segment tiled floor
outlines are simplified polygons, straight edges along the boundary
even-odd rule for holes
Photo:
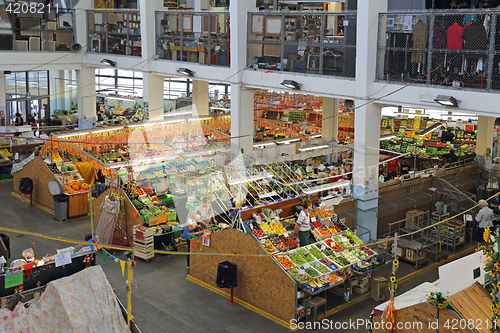
[[[187,270],[185,257],[172,255],[166,256],[157,255],[154,259],[147,263],[138,259],[134,274],[138,288],[133,288],[132,295],[133,314],[141,330],[146,333],[170,332],[288,332],[288,329],[240,305],[228,306],[227,299],[186,279]],[[2,227],[16,229],[58,237],[68,238],[83,242],[84,236],[90,232],[90,218],[80,218],[63,222],[55,221],[52,215],[36,207],[31,207],[26,203],[12,196],[12,182],[0,182],[0,199],[2,203],[2,218],[0,223]],[[20,235],[4,231],[10,238],[13,258],[19,258],[23,249],[30,247],[35,243],[37,254],[55,253],[55,249],[67,247],[67,243],[45,239],[30,235]],[[335,322],[369,318],[371,311],[379,302],[368,299],[327,318]],[[122,276],[120,266],[116,263],[109,261],[103,264],[102,255],[97,255],[97,263],[103,267],[109,281],[123,301],[126,301],[126,277]],[[433,269],[400,285],[399,292],[404,292],[425,281],[435,281],[437,277],[437,269]],[[413,271],[413,267],[402,263],[400,274],[405,275]],[[365,328],[356,330],[344,330],[344,332],[366,332]],[[121,259],[126,259],[121,252],[112,254]],[[342,304],[340,297],[334,303]]]

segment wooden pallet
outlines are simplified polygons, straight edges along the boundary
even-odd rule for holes
[[[477,282],[470,287],[450,297],[449,301],[461,316],[467,321],[469,320],[482,323],[481,327],[477,327],[476,330],[479,333],[487,333],[491,332],[487,328],[486,322],[491,320],[493,313],[491,308],[492,304],[491,298]],[[491,328],[491,321],[490,326]]]

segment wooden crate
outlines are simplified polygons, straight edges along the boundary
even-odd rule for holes
[[[415,251],[414,251],[410,249],[406,249],[406,259],[407,259],[411,261],[416,261],[416,258]],[[423,250],[419,250],[418,253],[418,260],[421,260],[425,258],[425,251]]]
[[[440,215],[437,212],[433,212],[432,215],[432,219],[435,221],[442,221],[448,218],[449,218],[449,213],[444,214]]]
[[[408,228],[421,228],[423,227],[424,217],[425,212],[421,210],[413,210],[406,212],[405,218],[405,227]]]
[[[385,277],[379,276],[377,277],[373,277],[371,281],[371,298],[376,301],[379,301],[386,300],[388,291],[387,280]]]
[[[142,229],[137,228],[139,227],[133,227],[133,247],[140,250],[134,250],[134,256],[147,261],[148,260],[154,257],[154,253],[149,251],[154,250],[154,232],[152,228]]]
[[[360,294],[364,294],[368,292],[370,287],[369,284],[367,284],[363,286],[356,286],[352,288],[352,291],[355,293]]]

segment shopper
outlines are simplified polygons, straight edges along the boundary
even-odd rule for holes
[[[442,156],[445,162],[450,163],[454,163],[458,161],[458,157],[455,153],[455,151],[452,147],[447,154],[443,154]]]
[[[398,158],[395,158],[390,156],[385,158],[384,157],[383,161],[387,161],[387,180],[389,180],[393,179],[399,175],[400,171],[400,167],[401,169],[400,163]]]
[[[452,142],[455,136],[453,132],[451,131],[454,130],[450,127],[448,127],[445,132],[443,129],[443,132],[441,136],[441,142]]]
[[[189,234],[193,233],[197,231],[201,230],[202,227],[196,221],[197,218],[195,210],[189,210],[187,218],[186,225],[183,229],[182,233],[181,238],[186,241],[187,245],[187,251],[189,254],[190,250],[190,243]],[[189,270],[190,259],[190,255],[187,255],[187,267]],[[200,224],[206,227],[206,225],[202,222],[200,222]]]
[[[78,112],[75,111],[72,115],[70,119],[71,124],[73,127],[77,127],[78,125],[79,115],[78,117]]]
[[[208,197],[204,196],[202,200],[202,204],[198,207],[197,212],[197,214],[201,217],[196,221],[201,222],[203,222],[204,225],[207,226],[217,225],[217,221],[215,219],[214,213],[213,209],[208,201]]]
[[[68,111],[65,110],[63,113],[63,114],[60,118],[62,126],[66,126],[69,122],[70,124],[70,119],[68,117]]]
[[[477,238],[478,243],[484,243],[484,232],[485,228],[489,227],[493,227],[493,222],[494,215],[493,210],[488,207],[488,204],[486,200],[480,200],[479,205],[481,208],[477,215],[476,216],[476,222],[477,220],[479,230]]]
[[[24,121],[20,113],[16,113],[15,116],[16,116],[15,121],[15,126],[22,126],[24,125]]]
[[[491,170],[493,171],[500,172],[500,157],[497,157],[492,160],[493,165],[492,163]]]
[[[27,124],[30,125],[31,125],[32,129],[34,135],[37,135],[38,128],[38,124],[35,118],[32,114],[29,114],[26,119]]]
[[[310,200],[306,199],[303,204],[304,209],[299,213],[295,227],[295,233],[299,246],[305,246],[309,244],[310,226],[310,214],[312,207],[312,203]]]

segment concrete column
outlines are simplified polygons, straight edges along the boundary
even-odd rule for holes
[[[138,0],[140,14],[141,20],[141,34],[142,56],[143,60],[148,59],[156,54],[156,16],[155,12],[163,9],[163,0]]]
[[[84,129],[93,128],[96,116],[96,103],[95,80],[95,69],[92,67],[84,67],[76,72],[76,79],[78,87],[77,93],[78,95],[78,107],[79,125],[79,129]]]
[[[6,106],[6,88],[5,73],[2,71],[0,71],[0,118],[5,118],[6,125],[8,125],[7,121]]]
[[[94,8],[94,0],[78,0],[73,8],[75,9],[75,17],[74,15],[76,31],[75,38],[75,42],[79,43],[83,48],[87,49],[88,40],[87,27],[88,23],[87,22],[87,14],[86,10],[90,10]]]
[[[163,120],[164,114],[164,77],[160,76],[150,73],[143,73],[143,101],[148,103],[149,116],[149,120]]]
[[[231,154],[235,156],[242,152],[244,155],[253,154],[253,136],[254,128],[253,124],[254,116],[254,90],[250,89],[244,89],[238,84],[231,84],[231,137],[237,137],[231,140]]]
[[[208,81],[193,80],[192,91],[193,113],[194,116],[198,115],[199,116],[209,116],[209,85]]]
[[[231,83],[231,136],[234,137],[245,135],[249,135],[241,138],[236,138],[231,140],[231,152],[234,156],[238,154],[243,150],[243,154],[253,154],[253,119],[254,91],[244,89],[237,83]],[[230,65],[233,72],[238,72],[247,67],[247,13],[255,11],[256,5],[256,0],[249,0],[247,1],[232,1],[229,8],[230,16],[230,43],[231,47],[230,58]],[[232,79],[238,80],[240,75]]]
[[[338,100],[334,98],[323,97],[322,112],[322,136],[324,141],[338,141]]]
[[[476,151],[475,151],[477,155],[483,157],[487,157],[491,156],[491,150],[493,145],[494,125],[496,118],[492,117],[484,116],[478,116],[477,136],[476,143]]]
[[[378,196],[378,164],[380,132],[381,107],[375,104],[367,104],[365,97],[371,94],[370,88],[375,79],[378,31],[378,14],[387,10],[387,0],[357,0],[357,22],[364,22],[357,25],[356,56],[356,95],[361,98],[355,98],[355,119],[353,177],[353,194],[357,201],[357,233],[365,242],[370,238],[375,240],[377,236]]]

